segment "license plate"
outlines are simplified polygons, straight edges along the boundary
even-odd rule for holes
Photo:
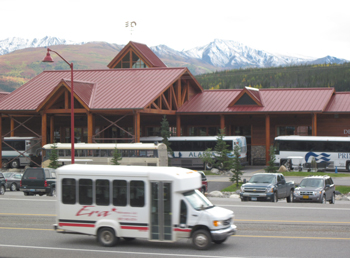
[[[308,195],[304,195],[303,198],[304,199],[309,199],[309,196]]]
[[[36,190],[34,189],[30,189],[31,192],[34,192]]]
[[[251,197],[251,201],[257,201],[257,197]]]

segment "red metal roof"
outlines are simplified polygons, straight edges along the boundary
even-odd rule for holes
[[[130,48],[133,48],[137,50],[143,56],[138,57],[146,60],[150,63],[152,67],[166,67],[166,66],[147,45],[130,41],[113,59],[107,66],[107,67],[112,68],[122,57]]]
[[[10,93],[11,92],[4,92],[0,91],[0,102],[6,98]]]
[[[349,112],[350,110],[350,92],[339,92],[332,96],[332,97],[326,109],[325,108],[325,112],[334,112],[338,113],[345,112]]]
[[[143,109],[148,105],[163,92],[183,74],[189,71],[183,67],[181,68],[159,68],[137,69],[117,69],[95,70],[74,70],[74,91],[83,101],[87,103],[90,109]],[[70,69],[63,71],[46,71],[40,74],[19,88],[8,95],[4,100],[0,102],[0,111],[13,110],[36,110],[40,105],[59,84],[63,78],[70,87]]]
[[[283,89],[260,89],[259,92],[261,102],[263,106],[247,105],[240,105],[229,107],[229,104],[241,93],[242,89],[224,90],[206,90],[198,94],[192,99],[181,107],[178,111],[178,113],[198,113],[196,112],[209,113],[246,113],[269,112],[322,112],[326,107],[334,92],[334,88],[285,88]]]

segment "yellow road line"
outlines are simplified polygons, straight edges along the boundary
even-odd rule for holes
[[[234,219],[234,221],[245,222],[280,222],[297,223],[314,223],[331,224],[350,224],[350,222],[346,222],[328,221],[299,221],[281,220],[250,220],[238,219]]]
[[[235,235],[231,237],[245,237],[262,238],[276,238],[293,239],[314,239],[331,240],[350,240],[350,238],[341,238],[323,237],[310,237],[288,236],[267,236],[249,235]]]

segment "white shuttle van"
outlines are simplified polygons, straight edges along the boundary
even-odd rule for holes
[[[233,223],[234,213],[230,210],[214,206],[205,196],[196,189],[201,188],[201,178],[199,173],[188,169],[173,167],[94,165],[86,165],[74,164],[61,167],[56,170],[57,178],[57,220],[54,228],[59,233],[71,233],[91,235],[95,236],[102,246],[114,246],[122,238],[127,241],[136,238],[142,238],[151,241],[159,241],[172,242],[182,238],[192,238],[192,243],[196,249],[208,249],[212,242],[218,244],[223,243],[228,237],[236,233],[236,227]]]

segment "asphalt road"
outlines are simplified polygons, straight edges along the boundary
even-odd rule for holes
[[[118,246],[110,248],[100,247],[93,236],[59,234],[53,231],[52,226],[55,222],[55,197],[40,196],[26,197],[20,192],[6,192],[6,194],[0,197],[0,257],[30,258],[35,257],[73,257],[78,258],[103,257],[138,257],[142,258],[171,257],[303,257],[311,258],[328,257],[348,257],[350,252],[350,202],[342,201],[337,201],[335,205],[328,204],[324,205],[311,203],[286,203],[283,199],[277,203],[249,202],[242,202],[238,199],[210,198],[214,204],[235,211],[235,223],[238,228],[237,235],[231,237],[224,243],[220,245],[213,245],[208,251],[200,251],[193,249],[189,240],[183,240],[173,243],[160,243],[137,239],[130,242],[121,241]]]

